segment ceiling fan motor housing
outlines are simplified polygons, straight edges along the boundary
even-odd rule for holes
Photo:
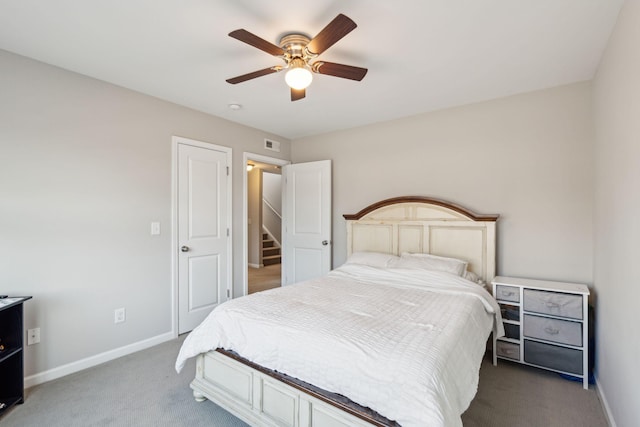
[[[301,58],[306,61],[312,57],[304,49],[311,40],[307,35],[294,33],[283,36],[280,40],[280,46],[285,52],[285,57],[289,60],[297,57]]]

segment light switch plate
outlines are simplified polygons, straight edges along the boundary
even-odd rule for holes
[[[160,222],[151,222],[151,235],[160,235]]]

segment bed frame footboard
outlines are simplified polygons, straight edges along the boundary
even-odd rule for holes
[[[306,392],[298,385],[288,384],[268,373],[263,369],[256,369],[257,365],[251,366],[219,351],[211,351],[197,357],[195,378],[191,384],[195,399],[199,401],[209,399],[252,426],[289,427],[351,426],[357,427],[385,426],[389,423],[372,420],[365,420],[362,414],[355,415],[347,409],[336,407],[336,403],[331,404]]]

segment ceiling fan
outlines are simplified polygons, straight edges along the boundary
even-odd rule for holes
[[[232,31],[229,36],[284,60],[285,66],[274,66],[225,80],[229,83],[235,84],[266,75],[278,72],[286,69],[285,81],[291,89],[291,101],[296,101],[304,98],[306,94],[306,89],[312,81],[312,73],[324,74],[359,81],[363,79],[368,70],[364,68],[323,61],[313,61],[318,56],[357,27],[354,21],[342,14],[340,14],[323,29],[312,40],[306,35],[298,33],[290,33],[281,38],[278,46],[267,41],[243,29]]]

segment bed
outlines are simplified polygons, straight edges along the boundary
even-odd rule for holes
[[[196,400],[212,400],[252,426],[369,426],[403,425],[462,426],[460,417],[475,395],[480,365],[490,333],[503,334],[500,310],[483,285],[495,275],[495,226],[498,215],[478,215],[457,205],[426,197],[400,197],[375,203],[352,215],[344,215],[347,229],[347,262],[325,277],[232,300],[218,307],[186,338],[176,362],[179,371],[189,357],[196,357],[196,376],[191,384]]]

